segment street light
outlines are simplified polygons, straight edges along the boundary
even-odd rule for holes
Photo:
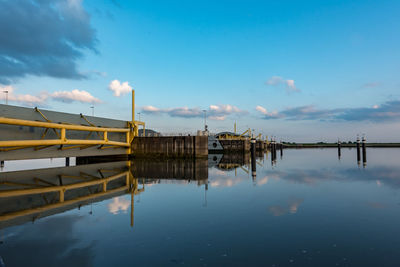
[[[140,118],[141,113],[139,112],[138,111],[137,115],[138,113],[139,121],[141,121],[141,116]]]
[[[94,116],[94,106],[89,107],[92,109],[92,116]]]
[[[6,102],[6,105],[8,105],[8,95],[9,91],[7,90],[2,91],[6,94],[6,99],[5,97]]]
[[[207,131],[206,118],[207,115],[206,114],[207,110],[203,110],[204,114],[204,123],[205,131]]]

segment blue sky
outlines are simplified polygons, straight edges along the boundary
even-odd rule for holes
[[[399,141],[400,119],[400,34],[400,2],[395,1],[142,1],[14,0],[0,0],[0,87],[10,91],[10,105],[39,106],[50,109],[76,113],[91,113],[90,105],[95,105],[95,115],[130,120],[130,94],[122,94],[132,87],[136,90],[136,105],[148,127],[164,132],[176,132],[191,133],[203,127],[203,109],[207,110],[209,127],[212,132],[232,129],[235,120],[241,132],[249,127],[267,135],[294,141],[347,140],[354,139],[357,134],[366,134],[370,141]],[[4,103],[4,92],[0,99]]]

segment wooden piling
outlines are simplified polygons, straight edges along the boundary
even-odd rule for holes
[[[364,136],[362,139],[362,147],[363,163],[364,168],[366,165],[367,160],[366,155],[366,140]]]
[[[256,140],[255,138],[251,138],[251,162],[252,174],[252,178],[255,179],[256,175]]]

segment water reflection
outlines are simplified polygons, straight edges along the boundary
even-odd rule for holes
[[[131,205],[131,201],[123,197],[115,197],[112,202],[108,204],[108,208],[109,212],[115,215],[122,211],[122,212],[126,213],[130,207]]]
[[[7,172],[0,173],[0,228],[32,221],[69,210],[102,201],[109,198],[113,198],[112,202],[108,204],[109,213],[116,214],[122,212],[126,213],[130,208],[131,216],[131,227],[134,223],[134,197],[145,191],[145,185],[149,186],[160,183],[164,179],[186,183],[194,181],[199,185],[207,185],[208,171],[208,160],[187,161],[179,160],[154,161],[144,161],[138,160],[134,162],[127,161],[95,163],[68,167],[42,169]],[[130,195],[130,200],[124,198],[125,193]]]
[[[377,150],[369,152],[368,168],[357,168],[355,150],[342,149],[340,162],[335,148],[328,150],[285,150],[285,157],[270,160],[271,154],[257,153],[255,160],[244,154],[210,155],[208,160],[198,161],[140,161],[104,162],[70,167],[0,173],[0,235],[4,242],[0,247],[0,254],[8,266],[62,266],[67,264],[77,266],[124,266],[132,263],[132,251],[135,251],[135,263],[139,266],[169,266],[183,263],[190,266],[206,265],[220,266],[245,265],[258,266],[330,266],[341,265],[364,266],[395,266],[400,259],[396,252],[400,249],[398,240],[400,172],[396,157],[400,154],[400,150]],[[60,192],[48,188],[71,186],[64,193],[64,201],[60,203]],[[32,194],[6,195],[13,191],[35,190]],[[251,162],[256,163],[257,176],[253,180]],[[388,259],[386,264],[380,264],[383,258]],[[104,192],[104,182],[108,181]]]
[[[294,214],[298,211],[298,207],[303,203],[304,199],[302,198],[293,199],[289,199],[287,203],[287,205],[273,205],[268,208],[272,215],[273,214],[275,216],[280,216],[284,215],[288,213]]]
[[[46,219],[39,224],[27,224],[25,227],[14,230],[13,234],[7,237],[7,245],[1,247],[2,256],[6,266],[94,266],[95,250],[94,252],[95,242],[86,243],[82,243],[74,230],[74,225],[84,218],[74,215],[67,215],[69,216],[57,217],[57,216]]]

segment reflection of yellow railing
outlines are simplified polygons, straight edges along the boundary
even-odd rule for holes
[[[35,194],[40,194],[54,192],[59,192],[59,203],[53,203],[42,206],[19,211],[10,212],[6,214],[0,215],[0,222],[7,221],[18,217],[38,214],[55,209],[65,207],[70,205],[113,194],[121,192],[130,192],[131,196],[131,227],[133,224],[134,200],[133,202],[134,195],[137,195],[144,191],[144,188],[138,188],[138,179],[133,177],[130,171],[125,171],[102,179],[98,177],[83,173],[79,176],[61,175],[59,177],[78,179],[83,179],[92,178],[93,180],[61,186],[52,186],[53,183],[37,178],[33,180],[39,180],[49,186],[16,183],[10,182],[1,182],[5,185],[18,186],[38,186],[34,188],[11,190],[0,190],[0,198],[13,197]],[[96,193],[92,193],[89,195],[67,200],[64,200],[65,191],[73,189],[89,187],[95,185],[100,185],[103,184],[102,192]],[[112,181],[124,177],[126,182],[124,186],[109,190],[107,190],[107,184]],[[99,171],[103,177],[103,173],[117,171],[115,170],[99,170]]]
[[[57,139],[24,140],[14,140],[0,141],[0,147],[18,147],[22,148],[27,147],[61,145],[106,145],[124,147],[130,147],[131,137],[132,133],[130,128],[111,128],[77,125],[63,124],[48,122],[44,122],[25,120],[0,117],[0,124],[23,126],[39,127],[42,128],[58,130],[60,131],[59,138]],[[79,139],[67,139],[66,134],[67,130],[77,131],[98,132],[102,132],[103,134],[102,139],[98,140]],[[115,133],[126,133],[126,142],[113,141],[108,139],[108,132]]]
[[[126,185],[122,187],[110,190],[106,192],[102,192],[73,199],[62,202],[47,205],[26,210],[19,211],[13,212],[6,214],[0,216],[0,222],[9,220],[22,216],[26,216],[38,213],[41,213],[58,208],[60,208],[77,203],[86,201],[92,199],[97,198],[108,195],[112,195],[112,194],[127,190],[127,189]]]
[[[107,184],[111,181],[115,180],[123,176],[126,176],[126,185],[129,186],[129,171],[127,171],[101,179],[98,179],[85,182],[76,183],[67,185],[53,186],[42,187],[36,188],[32,188],[12,190],[4,190],[0,191],[0,198],[9,197],[21,196],[25,195],[38,194],[54,192],[59,192],[59,201],[64,203],[64,195],[67,190],[75,189],[85,187],[96,185],[103,185],[103,192],[107,192]]]

